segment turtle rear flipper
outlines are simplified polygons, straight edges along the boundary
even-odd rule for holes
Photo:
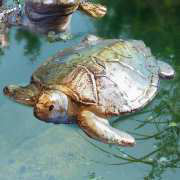
[[[103,17],[106,13],[107,12],[107,8],[104,6],[100,4],[97,4],[89,2],[81,2],[78,9],[88,15],[95,18],[99,18]]]
[[[159,76],[163,79],[173,79],[175,75],[175,71],[174,71],[173,67],[166,63],[162,61],[158,61],[159,71]]]
[[[39,95],[39,91],[37,87],[33,84],[29,84],[31,85],[23,86],[25,87],[21,86],[11,85],[4,87],[3,91],[5,95],[11,98],[17,102],[27,105],[34,106],[34,105],[36,102],[37,96]]]

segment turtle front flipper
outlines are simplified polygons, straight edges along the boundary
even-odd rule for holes
[[[163,79],[173,79],[175,75],[175,71],[172,66],[171,66],[165,62],[161,61],[158,61],[159,71],[159,76]]]
[[[31,84],[26,86],[22,87],[24,86],[11,85],[4,87],[3,91],[5,95],[11,98],[17,102],[20,103],[27,105],[34,106],[34,105],[36,102],[37,96],[39,95],[39,91],[37,87],[33,84]]]
[[[100,4],[97,4],[89,2],[81,2],[78,9],[88,15],[95,18],[99,18],[103,17],[106,13],[107,12],[107,8],[104,6]]]
[[[126,133],[118,130],[110,126],[110,125],[107,119],[102,118],[96,115],[92,112],[85,109],[82,109],[78,114],[78,123],[79,125],[88,136],[90,136],[90,137],[108,144],[114,144],[122,146],[132,146],[135,144],[135,140],[133,137]]]

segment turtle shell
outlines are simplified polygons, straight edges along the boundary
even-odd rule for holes
[[[51,57],[32,74],[32,81],[40,84],[43,86],[49,87],[52,85],[61,85],[73,93],[72,98],[76,101],[86,105],[95,105],[94,107],[104,109],[103,112],[109,115],[116,115],[135,111],[146,105],[156,95],[158,87],[159,77],[158,73],[159,69],[157,62],[153,55],[151,53],[150,49],[146,47],[142,41],[132,40],[125,41],[120,39],[114,39],[110,40],[100,40],[89,45],[86,43],[82,43],[74,48],[66,49],[58,53],[53,57]]]

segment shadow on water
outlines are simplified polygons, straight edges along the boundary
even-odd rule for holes
[[[0,59],[5,53],[7,48],[8,49],[11,45],[11,41],[12,35],[14,36],[17,43],[19,44],[23,43],[23,48],[22,50],[24,54],[24,56],[26,56],[28,60],[32,62],[36,61],[39,55],[40,55],[41,45],[42,42],[41,41],[42,37],[41,39],[37,34],[27,31],[29,30],[21,29],[12,28],[8,34],[8,41],[9,47],[5,48],[6,49],[0,48]],[[12,33],[12,30],[14,30],[17,29],[16,30],[14,35],[14,31]]]
[[[15,38],[19,43],[23,41],[25,41],[24,51],[24,55],[30,58],[27,58],[32,61],[35,61],[40,53],[41,46],[41,42],[40,39],[37,34],[35,34],[26,30],[19,29],[16,31]]]
[[[29,60],[33,62],[34,60],[35,62],[40,53],[41,47],[41,42],[40,38],[37,34],[27,31],[29,30],[22,29],[18,28],[20,29],[16,29],[15,34],[15,35],[12,33],[15,33],[10,30],[10,32],[8,34],[8,44],[10,47],[11,41],[12,34],[14,36],[18,44],[23,43],[24,43],[24,47],[23,52],[24,50],[24,56],[28,57]],[[4,49],[2,48],[0,48],[0,57],[4,55],[5,52],[9,47],[8,47]],[[12,28],[13,30],[16,28]]]
[[[137,120],[137,126],[134,131],[130,133],[136,137],[137,142],[146,141],[154,141],[154,146],[150,152],[138,158],[119,150],[121,153],[113,153],[89,142],[94,146],[103,152],[113,156],[121,161],[115,164],[111,163],[116,166],[133,163],[142,163],[151,166],[151,169],[144,178],[144,180],[157,179],[162,179],[162,175],[169,169],[173,169],[180,168],[180,60],[179,62],[180,56],[179,46],[180,40],[180,23],[179,25],[180,14],[179,10],[180,6],[180,2],[176,0],[172,1],[171,0],[151,1],[146,0],[144,1],[137,0],[131,1],[132,0],[123,1],[125,0],[110,1],[102,0],[100,1],[108,6],[108,15],[99,22],[95,24],[98,34],[103,37],[114,38],[124,38],[141,39],[151,48],[154,55],[159,58],[169,62],[176,69],[176,77],[174,81],[162,82],[163,88],[160,89],[160,93],[156,98],[156,104],[152,107],[147,107],[142,111],[134,115],[144,114],[147,119],[143,120]],[[149,125],[151,125],[154,130],[153,134],[142,134],[137,132]],[[114,124],[115,128],[120,122],[121,119],[115,121]]]

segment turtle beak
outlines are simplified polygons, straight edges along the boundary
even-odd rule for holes
[[[36,101],[32,98],[36,97],[34,96],[34,92],[32,90],[25,87],[18,86],[14,85],[8,85],[10,86],[5,86],[3,89],[4,96],[5,95],[9,97],[15,101],[19,103],[21,103],[27,105],[33,106],[35,102]]]

